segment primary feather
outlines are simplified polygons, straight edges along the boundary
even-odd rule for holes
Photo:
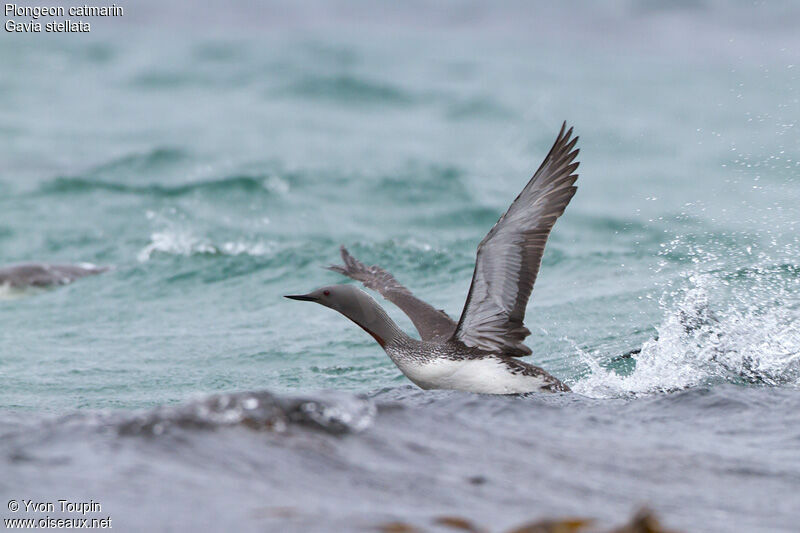
[[[520,356],[529,355],[531,351],[522,341],[531,333],[523,324],[526,307],[538,273],[547,239],[557,219],[564,211],[577,189],[574,184],[578,176],[575,172],[579,164],[575,159],[580,150],[574,148],[579,137],[571,138],[572,128],[566,131],[564,123],[557,139],[541,165],[523,190],[478,246],[476,264],[467,300],[453,338],[468,346],[506,355]]]

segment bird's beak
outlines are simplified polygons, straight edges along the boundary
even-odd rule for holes
[[[302,301],[309,301],[316,302],[318,298],[308,295],[286,295],[283,297],[290,299]]]

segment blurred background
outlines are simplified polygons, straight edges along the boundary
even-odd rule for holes
[[[753,267],[770,270],[748,289],[771,293],[795,288],[799,153],[797,72],[800,8],[795,2],[625,1],[603,3],[423,2],[143,2],[123,4],[123,17],[93,17],[89,34],[3,33],[0,54],[0,256],[4,263],[31,260],[112,264],[116,272],[69,288],[0,307],[0,371],[17,377],[0,395],[0,404],[31,407],[140,406],[182,398],[199,391],[266,386],[287,389],[333,387],[361,390],[405,381],[365,335],[334,314],[281,300],[279,295],[343,280],[320,267],[337,261],[340,243],[366,262],[381,264],[425,298],[458,317],[469,285],[476,245],[536,169],[565,119],[581,136],[580,190],[552,236],[529,314],[538,361],[574,383],[590,374],[593,363],[640,346],[675,305],[663,296],[721,280],[689,279],[710,270],[741,278]],[[605,390],[607,382],[586,385],[586,391],[604,395],[688,384],[658,377]],[[745,311],[725,295],[719,305]],[[410,330],[410,323],[392,308],[393,316]],[[71,365],[68,377],[53,361]]]
[[[399,435],[380,426],[364,445],[376,455],[364,466],[353,449],[317,470],[329,474],[343,463],[357,486],[373,486],[358,508],[317,494],[319,516],[344,518],[334,508],[378,510],[390,500],[413,514],[453,504],[508,524],[532,514],[583,511],[613,519],[644,498],[686,527],[775,531],[791,523],[790,488],[798,479],[795,430],[800,372],[798,225],[800,218],[800,84],[800,4],[792,1],[620,0],[609,2],[167,1],[123,2],[124,16],[90,18],[90,34],[0,33],[0,261],[92,262],[116,269],[54,291],[3,294],[0,304],[0,408],[13,420],[85,410],[153,408],[212,393],[267,389],[284,395],[334,389],[427,411],[392,415]],[[336,313],[280,298],[345,279],[321,267],[338,261],[338,246],[344,243],[358,259],[385,267],[420,296],[458,318],[469,286],[477,244],[535,171],[566,119],[580,137],[579,190],[550,239],[526,320],[534,354],[529,360],[568,382],[577,399],[536,400],[532,404],[416,391],[368,336]],[[461,499],[393,500],[396,477],[368,477],[386,467],[408,469],[408,487],[421,479]],[[260,463],[259,475],[275,469],[272,487],[298,477],[287,497],[341,486],[306,475],[300,455],[295,472]],[[253,455],[231,455],[244,466],[261,456],[262,445],[194,442],[211,464],[233,446],[253,446]],[[514,483],[463,490],[452,479],[503,471]],[[405,449],[389,459],[381,446],[428,438],[431,464]],[[512,465],[484,450],[502,437],[526,461]],[[281,497],[249,477],[252,495],[230,489],[232,501]],[[119,470],[87,483],[106,495],[127,470],[102,453]],[[439,470],[451,453],[487,471]],[[457,452],[431,429],[443,427],[464,440]],[[61,479],[71,487],[87,468],[88,455]],[[545,451],[536,438],[555,426],[560,434]],[[388,312],[410,333],[411,322],[387,303]],[[211,480],[227,474],[228,464],[209,465]],[[635,348],[643,351],[632,359],[616,357]],[[241,529],[264,524],[242,517]],[[457,428],[447,425],[455,414],[465,417]],[[527,441],[515,441],[523,420]],[[540,479],[529,487],[514,475]],[[39,482],[54,482],[39,469]]]

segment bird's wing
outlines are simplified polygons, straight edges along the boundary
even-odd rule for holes
[[[396,305],[409,317],[419,333],[422,340],[430,341],[445,340],[451,337],[457,324],[442,310],[437,310],[432,306],[416,297],[405,287],[398,282],[392,274],[377,266],[367,266],[350,255],[346,248],[342,245],[341,254],[344,265],[331,265],[328,269],[342,274],[363,283],[365,287],[372,289],[378,292],[385,298]]]
[[[453,337],[468,346],[513,356],[529,355],[531,351],[522,341],[531,333],[523,324],[526,308],[540,265],[547,238],[558,217],[562,214],[576,191],[574,184],[578,176],[574,173],[580,163],[574,161],[579,151],[573,149],[579,137],[570,140],[572,128],[565,132],[565,122],[552,148],[537,171],[519,195],[478,246],[476,263],[471,286],[463,312]]]

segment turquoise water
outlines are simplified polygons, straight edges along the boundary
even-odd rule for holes
[[[32,260],[113,264],[117,271],[61,290],[2,303],[2,373],[13,377],[0,394],[2,405],[21,408],[138,407],[182,399],[200,392],[251,388],[371,390],[406,382],[370,338],[337,315],[280,299],[280,295],[343,281],[320,267],[337,261],[340,242],[365,262],[382,265],[424,298],[458,317],[468,288],[477,244],[534,171],[566,118],[581,137],[579,192],[551,237],[528,314],[536,362],[575,385],[591,372],[578,352],[597,362],[642,345],[675,307],[662,298],[693,287],[692,275],[709,271],[713,305],[736,312],[756,312],[721,293],[729,277],[740,278],[745,289],[787,291],[771,311],[782,313],[797,286],[798,155],[796,71],[779,51],[771,64],[631,55],[621,62],[615,50],[587,54],[534,47],[520,51],[519,39],[453,37],[440,44],[429,34],[360,41],[286,35],[247,40],[176,39],[168,45],[145,40],[19,40],[3,43],[2,70],[16,73],[1,84],[4,97],[0,249],[4,262]],[[390,314],[409,331],[411,323],[393,307]]]
[[[268,390],[281,394],[330,389],[395,398],[409,383],[366,334],[330,310],[280,298],[345,280],[321,267],[338,262],[338,246],[345,243],[357,259],[386,268],[421,297],[457,318],[468,290],[477,244],[525,184],[566,119],[580,136],[579,191],[551,235],[526,318],[534,362],[589,399],[660,409],[650,395],[697,389],[761,407],[774,390],[794,412],[800,383],[800,242],[800,129],[800,48],[793,32],[799,13],[790,3],[772,6],[702,4],[662,10],[647,3],[572,11],[513,4],[462,13],[458,6],[360,7],[369,16],[356,21],[342,5],[313,12],[233,5],[222,14],[197,9],[172,20],[168,7],[144,3],[119,22],[103,21],[89,36],[2,35],[0,52],[0,264],[22,261],[87,262],[115,266],[114,271],[56,289],[0,299],[0,408],[9,416],[63,414],[79,410],[148,408],[218,392]],[[387,304],[388,313],[408,332],[414,328],[399,310]],[[630,360],[616,357],[638,347],[643,352]],[[687,333],[686,321],[701,320],[701,327]],[[774,426],[779,443],[792,440]]]

